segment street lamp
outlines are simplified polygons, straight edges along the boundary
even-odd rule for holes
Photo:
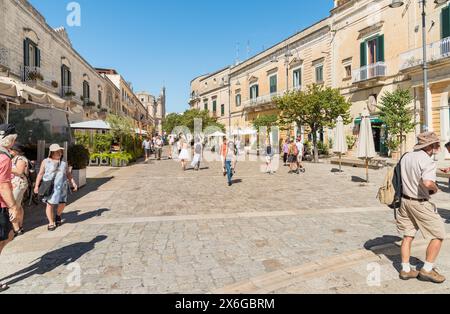
[[[425,11],[427,0],[419,0],[419,2],[422,6],[422,30],[423,52],[423,70],[424,92],[424,115],[425,119],[424,124],[424,131],[428,131],[430,126],[428,125],[429,115],[428,108],[429,104],[428,97],[428,72],[427,51],[427,47],[426,32],[427,34],[426,25],[426,9]],[[392,0],[392,2],[389,6],[392,8],[398,8],[404,5],[404,1],[400,0]],[[449,0],[434,0],[434,3],[438,5],[444,4]]]

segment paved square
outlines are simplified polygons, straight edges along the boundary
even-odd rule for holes
[[[200,172],[190,170],[182,172],[178,163],[167,160],[148,164],[140,163],[127,168],[90,169],[89,184],[75,196],[64,217],[66,223],[54,233],[47,233],[43,207],[28,213],[27,223],[32,229],[7,247],[0,259],[0,278],[9,277],[11,288],[8,293],[262,293],[320,293],[449,292],[449,283],[438,286],[419,282],[400,283],[395,268],[399,251],[395,245],[387,245],[374,253],[367,249],[398,240],[392,211],[379,205],[375,197],[385,174],[383,170],[370,172],[371,184],[361,187],[360,180],[365,174],[364,169],[344,168],[345,173],[341,175],[332,172],[334,166],[327,164],[307,164],[307,174],[290,175],[284,166],[273,177],[260,172],[260,163],[242,162],[237,165],[236,184],[228,188],[219,163],[204,163]],[[450,211],[449,190],[442,180],[443,191],[434,200],[438,205],[450,233]],[[450,246],[445,245],[439,263],[442,273],[450,278]],[[419,260],[423,260],[425,245],[418,239],[414,254]]]

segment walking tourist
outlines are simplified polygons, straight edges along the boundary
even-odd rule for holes
[[[232,186],[232,179],[235,173],[235,170],[233,165],[235,165],[236,159],[236,152],[235,145],[233,141],[229,141],[226,147],[227,147],[225,157],[225,161],[226,173],[228,182],[228,186]]]
[[[297,158],[297,167],[298,171],[305,173],[306,171],[303,165],[303,161],[304,145],[301,137],[298,137],[296,143],[298,153]]]
[[[48,231],[54,231],[58,227],[62,225],[62,215],[66,206],[69,187],[69,181],[71,184],[74,192],[76,192],[78,188],[70,172],[66,162],[63,159],[63,153],[64,149],[57,144],[51,144],[49,151],[49,157],[42,162],[39,173],[37,177],[34,192],[40,196],[46,205],[46,214],[49,222]],[[57,207],[56,218],[54,214],[54,207]]]
[[[195,171],[199,171],[202,158],[203,146],[201,141],[200,138],[197,137],[195,141],[194,148],[194,154],[193,161],[191,165],[194,169]]]
[[[273,168],[272,167],[272,163],[274,154],[272,146],[271,146],[269,142],[266,146],[266,173],[268,173],[270,175],[274,174]]]
[[[145,154],[145,162],[146,162],[150,159],[151,153],[151,148],[152,144],[151,141],[149,137],[147,137],[143,142],[142,147],[144,148]]]
[[[222,166],[223,174],[225,176],[227,175],[226,162],[225,163],[227,153],[228,145],[227,138],[225,137],[223,137],[223,142],[220,149],[220,153]]]
[[[284,166],[288,166],[287,165],[289,150],[289,139],[286,139],[284,144],[283,145],[283,158]]]
[[[178,158],[181,162],[181,165],[184,172],[186,169],[187,162],[190,160],[189,145],[185,139],[183,138],[181,138],[180,143],[181,150]]]
[[[446,235],[444,223],[437,210],[437,206],[430,202],[431,195],[435,195],[438,191],[436,171],[436,165],[432,156],[440,151],[440,138],[434,133],[429,132],[418,135],[418,143],[414,148],[414,152],[409,153],[404,156],[401,161],[402,193],[403,195],[400,209],[397,215],[397,228],[404,238],[401,249],[402,263],[402,269],[399,276],[403,280],[418,278],[423,281],[428,281],[434,283],[443,283],[446,279],[434,267]],[[420,272],[412,269],[410,263],[411,245],[415,238],[418,231],[421,231],[425,239],[430,241],[426,254],[425,264]]]
[[[164,143],[161,137],[162,136],[157,136],[155,143],[155,153],[157,160],[161,160],[163,147],[164,147]]]
[[[12,224],[16,222],[17,213],[19,205],[17,203],[14,198],[12,186],[11,182],[12,168],[11,160],[12,156],[9,151],[14,144],[17,137],[16,131],[14,126],[9,124],[0,125],[0,255],[4,248],[14,237],[13,226]],[[0,293],[8,289],[8,285],[0,282]]]
[[[13,155],[12,164],[12,177],[11,181],[13,188],[13,194],[18,206],[17,219],[13,224],[15,236],[23,235],[24,231],[23,228],[24,212],[22,204],[23,200],[24,194],[28,188],[29,163],[28,159],[24,155],[24,146],[16,143],[10,150],[12,157]]]
[[[299,170],[297,164],[297,160],[299,152],[296,144],[294,140],[293,139],[290,143],[288,151],[288,161],[290,170],[289,173],[292,174],[292,173],[299,174]]]
[[[169,135],[169,157],[168,157],[170,160],[173,159],[173,153],[175,141],[175,136],[173,135]]]

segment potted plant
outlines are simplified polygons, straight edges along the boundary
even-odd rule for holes
[[[58,86],[58,82],[53,80],[51,83],[51,84],[54,88],[58,88],[59,84]]]
[[[72,174],[75,181],[78,187],[82,187],[86,185],[86,169],[89,162],[89,151],[82,145],[72,145],[68,151],[68,162],[72,169]]]
[[[99,166],[100,164],[100,154],[96,153],[92,153],[94,154],[90,154],[89,165],[90,166]]]
[[[99,154],[99,160],[100,166],[110,166],[110,162],[111,156],[109,153],[103,153]]]
[[[132,159],[132,158],[131,154],[127,153],[121,152],[120,153],[116,153],[111,155],[111,166],[114,167],[124,167],[128,166],[128,165]]]
[[[42,75],[38,72],[32,72],[28,73],[28,79],[32,81],[34,81],[38,80],[43,81],[44,79]]]
[[[395,160],[399,160],[400,158],[401,153],[399,150],[401,143],[398,139],[392,138],[390,138],[387,142],[387,146],[391,154],[391,158]]]
[[[353,156],[354,154],[354,149],[357,141],[357,137],[353,135],[348,135],[346,138],[348,149],[348,154],[349,156]]]
[[[72,91],[68,91],[65,93],[65,97],[72,97],[76,96],[76,93]]]

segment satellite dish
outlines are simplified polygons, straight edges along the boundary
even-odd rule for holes
[[[373,95],[371,95],[368,100],[368,109],[370,113],[373,113],[377,111],[377,100],[375,96]]]

